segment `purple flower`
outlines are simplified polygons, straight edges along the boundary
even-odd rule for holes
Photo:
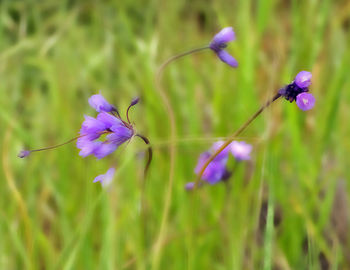
[[[216,34],[209,45],[210,49],[212,49],[217,55],[220,59],[222,61],[226,63],[232,67],[236,67],[239,65],[238,64],[237,60],[226,51],[224,50],[227,46],[227,43],[231,41],[235,40],[235,34],[232,27],[225,27],[225,28],[220,31],[220,32]]]
[[[206,181],[211,184],[215,184],[221,180],[226,180],[229,175],[226,166],[228,159],[229,149],[229,145],[220,153],[215,157],[213,161],[209,163],[202,176],[202,180]],[[215,152],[221,147],[224,142],[222,141],[218,141],[213,144],[209,152],[205,152],[200,155],[198,162],[195,169],[195,174],[199,174],[202,168],[209,158]]]
[[[296,103],[299,108],[304,111],[309,110],[313,108],[315,104],[315,99],[313,95],[309,93],[304,93],[306,92],[299,94],[296,98]]]
[[[223,179],[227,172],[226,167],[227,159],[222,159],[224,160],[218,161],[213,160],[212,162],[209,163],[209,164],[204,171],[204,172],[201,179],[206,181],[210,184],[214,184],[218,182]],[[202,168],[211,155],[211,153],[207,152],[205,152],[200,155],[195,171],[196,174],[199,174]]]
[[[110,154],[116,150],[119,146],[130,139],[134,135],[134,131],[132,125],[125,122],[119,118],[113,115],[106,112],[107,111],[102,111],[94,118],[89,116],[85,116],[85,120],[82,125],[80,132],[80,136],[77,141],[77,148],[81,149],[79,154],[84,157],[89,155],[93,155],[97,158],[100,159]],[[104,99],[100,94],[100,95],[104,101]]]
[[[115,172],[115,168],[110,168],[105,174],[99,175],[95,178],[93,182],[100,182],[102,186],[102,187],[106,187],[110,185],[114,177]]]
[[[239,142],[237,141],[233,141],[230,145],[230,149],[232,154],[235,158],[237,161],[250,160],[250,154],[252,150],[252,145],[248,144],[243,141]]]
[[[98,112],[103,112],[103,111],[107,112],[111,112],[116,110],[115,107],[108,103],[105,99],[101,94],[97,94],[92,96],[91,96],[88,101],[91,107],[95,109]]]
[[[228,146],[223,150],[215,157],[213,161],[227,161],[229,152],[230,151],[230,147]],[[224,141],[218,141],[213,144],[210,150],[211,153],[215,153],[224,143]]]
[[[24,158],[30,155],[31,151],[25,150],[24,150],[20,151],[20,152],[17,156],[20,158]]]
[[[302,71],[298,73],[294,80],[296,85],[301,88],[306,88],[310,86],[311,85],[311,81],[312,75],[310,72],[306,71]]]
[[[311,85],[311,81],[312,75],[310,72],[304,71],[300,71],[297,75],[292,83],[286,86],[279,90],[279,94],[289,101],[291,102],[296,101],[297,106],[301,109],[305,111],[310,109],[314,106],[315,102],[315,99],[312,94],[308,93],[305,93],[309,91],[308,87]]]

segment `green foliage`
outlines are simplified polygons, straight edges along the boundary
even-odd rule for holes
[[[350,178],[349,167],[350,71],[349,22],[350,6],[348,1],[312,0],[298,1],[252,0],[158,1],[125,0],[105,1],[23,1],[5,0],[0,2],[0,269],[323,269],[327,263],[334,269],[346,269],[350,267],[348,184]],[[154,148],[154,157],[146,187],[146,220],[140,213],[142,175],[144,160],[140,157],[145,147],[136,137],[129,145],[121,147],[111,158],[97,161],[93,158],[81,158],[74,144],[51,151],[34,154],[23,160],[15,157],[20,150],[52,145],[76,136],[85,114],[94,114],[87,101],[88,97],[99,91],[123,113],[132,98],[139,95],[142,101],[132,111],[131,116],[139,132],[148,136]],[[278,100],[252,124],[240,139],[254,144],[253,161],[238,165],[228,194],[225,184],[205,187],[193,193],[184,192],[184,184],[194,179],[193,170],[199,153],[209,148],[213,141],[231,134],[280,87],[291,81],[299,70],[310,70],[313,74],[312,92],[318,100],[313,111],[303,112],[285,100]],[[160,250],[156,249],[168,187],[169,163],[169,117],[155,88],[154,77],[158,66],[172,55],[207,44],[215,33],[225,26],[233,26],[238,39],[227,48],[239,60],[239,69],[233,69],[219,61],[211,51],[205,51],[182,59],[168,67],[164,73],[162,84],[170,98],[176,117],[178,157],[169,213]],[[91,181],[113,163],[117,163],[117,175],[111,189],[107,191]]]

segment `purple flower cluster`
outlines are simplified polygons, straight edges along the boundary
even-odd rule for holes
[[[125,122],[115,115],[108,113],[115,110],[113,106],[108,103],[101,95],[93,95],[89,100],[89,104],[99,113],[96,118],[89,116],[85,116],[85,119],[80,130],[80,136],[77,141],[77,147],[81,150],[79,154],[84,157],[89,155],[93,155],[97,158],[100,159],[114,152],[120,145],[129,140],[134,134],[133,126]]]
[[[81,150],[79,154],[84,157],[92,155],[99,159],[103,158],[108,155],[114,152],[119,146],[133,137],[135,133],[132,125],[122,120],[119,115],[115,107],[107,102],[102,95],[98,94],[90,97],[89,102],[90,106],[94,108],[99,113],[96,118],[89,116],[85,116],[85,119],[80,130],[80,135],[77,141],[77,147]],[[104,174],[100,175],[95,178],[94,182],[100,182],[103,187],[107,186],[112,180],[115,172],[115,168],[111,168]],[[131,106],[135,105],[138,101],[133,100]]]
[[[227,163],[230,152],[238,162],[246,160],[250,160],[250,154],[252,150],[252,146],[244,142],[233,141],[233,142],[217,155],[212,162],[211,161],[204,171],[202,176],[202,180],[212,185],[217,183],[221,181],[227,180],[231,174],[227,168]],[[198,175],[205,164],[212,154],[216,152],[223,144],[223,141],[218,141],[213,144],[210,150],[205,152],[201,154],[198,160],[197,164],[195,168],[195,173]],[[188,182],[185,187],[188,191],[194,188],[194,182]]]
[[[210,49],[214,51],[216,53],[220,60],[234,68],[238,66],[238,63],[236,59],[228,53],[225,49],[227,47],[227,43],[232,41],[235,40],[235,34],[232,27],[224,27],[220,32],[216,34],[209,45]]]
[[[308,88],[311,84],[312,73],[305,71],[300,71],[296,76],[293,82],[279,90],[279,94],[289,101],[291,102],[296,101],[297,106],[302,110],[304,111],[309,110],[313,108],[315,104],[315,99],[313,95],[309,93],[306,93],[310,90]]]

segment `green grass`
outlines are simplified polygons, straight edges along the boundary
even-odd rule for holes
[[[322,269],[320,257],[325,258],[331,269],[346,269],[350,268],[349,209],[350,94],[350,32],[350,6],[348,1],[315,0],[213,1],[120,1],[22,1],[4,0],[0,5],[0,269]],[[133,96],[141,96],[141,103],[132,110],[132,118],[139,132],[146,135],[154,145],[154,157],[146,187],[147,213],[145,236],[140,208],[141,184],[144,161],[140,156],[146,147],[136,138],[126,147],[122,147],[111,157],[98,161],[91,157],[82,159],[74,144],[56,150],[35,154],[23,160],[16,157],[19,150],[56,144],[75,136],[79,130],[84,114],[95,115],[86,100],[100,90],[123,114]],[[290,81],[301,70],[310,70],[313,74],[312,92],[318,101],[313,111],[303,112],[285,100],[278,100],[244,132],[240,138],[254,145],[252,162],[239,165],[231,182],[232,192],[227,196],[224,184],[203,188],[194,193],[184,192],[184,184],[194,179],[193,169],[201,152],[207,150],[216,138],[229,136],[278,89]],[[169,117],[155,87],[154,78],[158,66],[170,56],[208,43],[214,34],[223,26],[233,26],[238,39],[227,48],[239,60],[239,69],[233,69],[218,60],[212,52],[206,51],[180,60],[166,69],[162,83],[170,99],[176,118],[177,138],[177,158],[169,215],[163,219],[169,176]],[[117,164],[117,174],[111,190],[102,190],[100,185],[91,183],[95,176],[105,172],[111,164]],[[162,218],[165,222],[163,238],[159,239]],[[260,214],[262,205],[266,206],[264,214]],[[161,248],[154,249],[158,239]],[[224,208],[227,214],[219,218]]]

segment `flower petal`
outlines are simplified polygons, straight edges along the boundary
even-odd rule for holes
[[[110,168],[105,174],[99,175],[95,178],[93,182],[100,182],[102,186],[102,187],[106,187],[110,185],[114,177],[115,172],[115,168]]]
[[[222,61],[226,63],[232,67],[234,67],[234,68],[238,66],[238,64],[237,60],[226,51],[224,50],[220,50],[217,52],[216,53],[221,60]]]
[[[315,104],[315,98],[312,94],[304,92],[304,93],[299,94],[296,98],[296,103],[299,108],[304,111],[309,110],[313,108]]]
[[[96,94],[96,95],[91,96],[88,101],[91,107],[95,109],[98,112],[103,112],[101,111],[110,112],[116,109],[113,106],[107,102],[105,98],[100,94]]]
[[[232,27],[224,27],[220,32],[216,34],[212,40],[213,44],[214,43],[220,44],[229,42],[235,40],[235,33]]]
[[[298,87],[303,88],[309,87],[311,85],[311,81],[312,75],[310,72],[306,71],[302,71],[298,73],[295,78],[295,82]]]
[[[110,128],[115,125],[124,125],[122,121],[118,118],[106,112],[102,112],[97,115],[97,120],[104,124],[106,129]]]
[[[103,158],[108,155],[114,152],[118,147],[119,146],[113,143],[105,142],[103,143],[101,143],[94,149],[93,154],[94,154],[96,158],[100,159]]]
[[[252,145],[248,144],[243,141],[239,142],[237,141],[233,141],[230,146],[232,155],[234,156],[237,161],[250,160],[250,154],[252,150]]]

